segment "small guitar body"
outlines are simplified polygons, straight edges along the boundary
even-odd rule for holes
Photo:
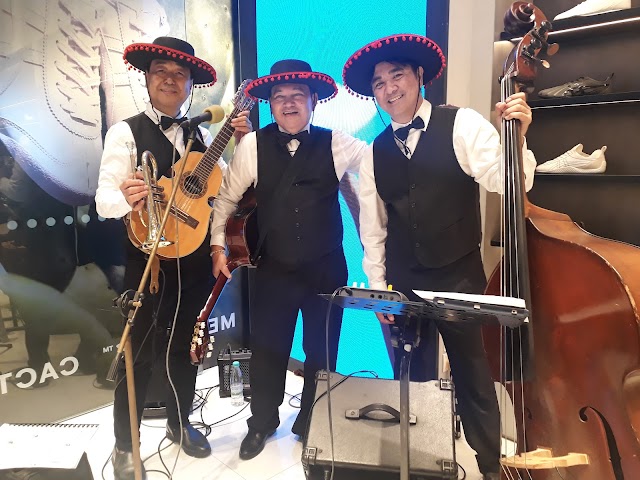
[[[162,236],[171,244],[157,248],[157,256],[162,259],[172,259],[189,255],[200,247],[207,235],[211,213],[211,201],[217,194],[222,182],[223,174],[218,162],[235,131],[230,122],[241,112],[252,108],[256,101],[245,95],[244,90],[251,80],[244,80],[233,98],[234,108],[211,144],[204,153],[192,152],[185,158],[178,160],[171,171],[177,172],[184,161],[185,166],[182,177],[178,179],[162,177],[156,182],[158,186],[163,188],[164,198],[170,198],[175,184],[177,192]],[[149,221],[146,207],[139,212],[130,212],[125,219],[129,239],[139,249],[146,251],[142,246],[147,238]],[[158,202],[160,212],[163,216],[166,206]]]
[[[212,211],[211,202],[217,194],[222,183],[223,173],[220,167],[215,163],[210,174],[203,183],[193,173],[205,154],[198,152],[191,152],[186,159],[182,159],[174,165],[173,171],[179,171],[181,162],[186,162],[183,175],[177,182],[178,191],[175,197],[175,202],[164,230],[164,237],[173,243],[157,249],[157,256],[162,259],[169,259],[187,256],[199,248],[208,233],[210,216]],[[136,245],[142,244],[147,236],[148,215],[146,209],[142,209],[139,213],[130,212],[130,220],[127,224],[130,239]],[[162,176],[157,182],[158,186],[162,187],[166,199],[171,195],[173,188],[173,179]]]
[[[256,206],[254,190],[250,188],[239,202],[236,212],[226,221],[226,239],[229,252],[227,267],[232,272],[239,267],[251,265],[251,256],[256,246],[258,240],[257,221],[255,213]],[[191,363],[195,365],[201,365],[206,358],[210,358],[213,354],[213,348],[214,338],[210,336],[208,319],[227,281],[227,277],[220,273],[210,294],[195,323],[190,349],[190,355]]]

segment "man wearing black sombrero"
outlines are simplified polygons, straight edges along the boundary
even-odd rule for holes
[[[247,189],[254,185],[257,202],[258,231],[265,239],[261,247],[251,308],[251,364],[252,416],[248,421],[249,430],[240,447],[240,459],[251,459],[261,452],[267,439],[279,425],[278,407],[283,402],[286,372],[299,309],[303,318],[303,347],[305,352],[304,381],[300,411],[292,428],[294,434],[304,437],[315,392],[315,371],[326,367],[325,342],[325,318],[328,304],[317,295],[332,291],[347,282],[347,268],[342,246],[343,228],[338,199],[339,182],[346,170],[357,171],[366,144],[343,133],[310,125],[316,103],[330,100],[338,92],[334,80],[325,74],[312,71],[308,63],[298,60],[280,60],[273,65],[269,75],[254,80],[247,88],[247,94],[269,103],[274,122],[243,137],[236,150],[214,206],[212,241],[223,250],[225,222]],[[331,368],[335,369],[342,314],[340,309],[333,309],[329,325],[329,357]],[[229,276],[224,253],[214,255],[214,273]]]
[[[216,72],[208,63],[196,57],[190,44],[177,38],[159,37],[152,44],[140,43],[132,44],[125,49],[123,61],[144,74],[150,100],[144,112],[113,125],[106,134],[96,197],[97,212],[103,217],[118,218],[143,208],[149,190],[140,172],[132,173],[135,163],[139,164],[143,151],[150,150],[158,163],[158,173],[169,176],[172,162],[185,152],[185,136],[180,126],[187,109],[183,108],[194,86],[210,86],[216,82]],[[148,385],[157,356],[169,349],[168,374],[176,390],[166,385],[167,424],[166,433],[168,439],[181,445],[185,454],[196,457],[207,457],[212,451],[205,436],[189,423],[189,414],[194,396],[197,367],[190,364],[189,349],[194,322],[211,290],[213,282],[209,241],[205,241],[194,253],[181,259],[179,272],[175,261],[162,261],[159,294],[146,294],[142,307],[138,310],[130,338],[135,361],[134,368],[138,421],[140,421]],[[124,365],[120,365],[114,397],[114,430],[116,443],[112,459],[116,480],[134,479],[131,436]],[[124,288],[136,290],[146,264],[146,256],[125,238],[127,254]],[[200,126],[192,151],[204,152],[213,139],[207,130]],[[230,122],[239,136],[251,130],[246,111]],[[168,330],[172,331],[171,344],[166,348]],[[181,301],[177,307],[178,292]]]
[[[343,70],[344,85],[353,93],[364,98],[374,98],[380,108],[391,116],[391,123],[376,139],[363,159],[360,171],[360,234],[364,249],[363,267],[372,288],[385,289],[388,283],[414,300],[421,301],[412,290],[483,293],[486,282],[479,248],[481,231],[478,184],[497,193],[502,190],[500,138],[495,128],[475,111],[463,108],[434,107],[421,96],[421,88],[440,76],[445,66],[445,58],[437,44],[421,35],[403,34],[379,39],[363,47],[348,59]],[[466,440],[477,453],[478,466],[485,479],[499,479],[500,423],[496,396],[482,342],[480,326],[465,323],[435,322],[445,344],[450,362]],[[531,113],[523,94],[516,94],[505,104],[497,104],[497,115],[520,121],[523,137],[531,121]],[[425,366],[432,362],[422,347],[414,350],[410,374],[413,381],[428,381],[433,374]],[[532,187],[535,159],[523,141],[527,190]],[[376,314],[382,323],[394,324],[393,315]]]

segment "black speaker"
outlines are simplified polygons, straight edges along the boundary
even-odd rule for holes
[[[394,380],[354,377],[345,377],[336,373],[331,373],[331,405],[333,433],[333,459],[335,467],[334,480],[395,480],[399,478],[401,453],[400,448],[400,424],[396,415],[400,409],[400,382]],[[434,380],[428,382],[410,383],[409,469],[412,480],[457,479],[457,467],[454,443],[453,388],[449,381]],[[310,480],[324,480],[332,469],[332,444],[330,436],[328,410],[326,372],[320,371],[317,375],[316,399],[311,415],[308,432],[302,455],[302,464]],[[393,414],[388,413],[392,409],[397,411]]]
[[[219,353],[217,361],[219,376],[219,394],[221,398],[226,398],[231,396],[230,385],[230,378],[231,368],[234,361],[239,361],[243,380],[243,392],[245,397],[251,396],[250,375],[250,367],[251,352],[249,349],[231,350],[228,349]]]

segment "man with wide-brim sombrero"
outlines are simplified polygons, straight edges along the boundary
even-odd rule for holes
[[[502,192],[500,137],[495,128],[479,114],[471,109],[431,105],[421,94],[421,88],[440,76],[445,68],[445,57],[435,42],[421,35],[399,34],[375,40],[355,52],[346,62],[343,69],[344,85],[353,93],[364,98],[372,98],[391,118],[391,124],[380,133],[363,159],[360,171],[360,234],[364,249],[363,269],[372,288],[385,289],[389,283],[413,300],[420,301],[414,290],[484,293],[486,282],[480,251],[481,232],[479,198],[479,184],[493,192]],[[451,366],[460,413],[467,441],[477,453],[478,466],[485,479],[499,479],[500,437],[499,411],[493,383],[483,346],[480,327],[475,324],[434,321],[442,336]],[[496,106],[498,117],[520,121],[523,136],[531,121],[531,112],[522,93],[517,93]],[[429,381],[435,373],[428,366],[433,364],[434,353],[423,348],[433,342],[424,341],[412,352],[411,381]],[[523,139],[523,155],[527,189],[531,189],[536,161]],[[391,324],[395,322],[393,315],[376,314],[382,323]],[[401,358],[401,351],[396,349],[396,360]],[[425,317],[422,332],[428,331]],[[397,361],[394,370],[398,376],[399,366]]]
[[[251,365],[252,415],[248,422],[249,430],[240,447],[240,458],[247,460],[259,454],[280,423],[278,409],[283,400],[286,371],[299,310],[303,313],[303,347],[305,352],[304,381],[300,411],[291,430],[300,438],[304,437],[315,391],[315,371],[326,367],[325,340],[326,302],[317,294],[333,291],[347,282],[347,269],[342,245],[343,227],[338,198],[339,182],[347,170],[357,171],[367,144],[343,133],[314,126],[310,121],[317,103],[331,99],[337,92],[336,84],[329,75],[313,71],[308,63],[297,59],[287,59],[274,63],[269,74],[253,81],[246,89],[247,94],[269,103],[274,122],[245,136],[238,145],[215,203],[212,224],[212,240],[221,250],[214,257],[214,274],[231,275],[226,266],[224,225],[249,186],[255,187],[259,234],[265,236],[260,250],[251,306],[252,324],[250,341],[252,352]],[[329,325],[329,363],[335,369],[342,314],[341,309],[333,309]]]
[[[95,204],[99,215],[108,218],[119,218],[142,209],[149,191],[141,172],[133,172],[144,151],[150,151],[156,159],[160,174],[169,174],[172,163],[185,153],[185,133],[180,126],[186,112],[185,106],[194,86],[209,86],[215,83],[216,73],[213,67],[195,55],[193,47],[187,42],[173,37],[159,37],[151,43],[134,43],[124,50],[124,61],[144,74],[149,97],[145,111],[114,124],[106,133]],[[143,305],[137,312],[135,323],[129,335],[134,355],[134,375],[139,423],[156,357],[165,349],[169,349],[168,372],[176,393],[166,382],[167,439],[179,443],[186,454],[195,457],[206,457],[212,452],[207,438],[190,424],[189,415],[194,397],[197,368],[190,363],[189,349],[195,321],[212,288],[213,282],[210,254],[210,243],[208,238],[194,253],[181,258],[179,271],[175,261],[160,261],[163,274],[158,278],[160,295],[146,291]],[[115,480],[134,479],[134,471],[127,391],[124,366],[120,364],[114,396],[114,423],[115,445],[112,460]],[[146,254],[134,247],[125,235],[126,265],[123,290],[136,290],[146,266]],[[207,129],[198,126],[198,133],[191,151],[204,152],[213,140]],[[248,112],[244,112],[230,123],[240,134],[250,131]],[[173,328],[171,344],[165,347],[167,328]],[[165,379],[164,372],[157,372],[158,378]],[[180,305],[176,306],[179,291],[181,296]],[[220,160],[219,165],[226,170],[225,162]]]

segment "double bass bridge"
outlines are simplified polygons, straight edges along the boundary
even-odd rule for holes
[[[503,467],[526,470],[549,469],[563,468],[581,465],[589,465],[589,460],[588,455],[580,453],[569,453],[566,455],[558,457],[554,457],[550,449],[543,448],[539,448],[532,451],[509,457],[502,458],[500,462]]]

